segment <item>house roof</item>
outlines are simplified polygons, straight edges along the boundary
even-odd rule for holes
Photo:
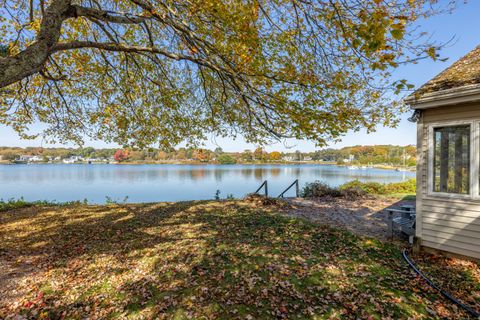
[[[414,93],[407,97],[407,103],[413,104],[424,97],[433,95],[438,96],[444,91],[446,93],[450,93],[454,91],[457,91],[480,84],[480,46],[477,47],[439,74],[416,90]]]

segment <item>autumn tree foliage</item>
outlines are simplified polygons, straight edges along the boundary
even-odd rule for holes
[[[179,160],[183,160],[187,159],[187,152],[185,148],[181,148],[176,152],[175,157],[175,159]]]
[[[19,156],[19,154],[14,152],[8,151],[10,152],[6,152],[1,155],[1,160],[12,161],[18,158]]]
[[[211,154],[211,151],[204,149],[195,149],[193,152],[192,158],[195,160],[202,162],[204,162],[208,161],[211,157],[210,152]]]
[[[251,152],[252,151],[247,149],[245,150],[241,153],[241,159],[244,161],[252,161],[253,159],[253,153]]]
[[[165,151],[161,150],[157,153],[157,159],[160,160],[166,160],[168,157],[168,155]]]
[[[409,86],[403,79],[391,79],[392,71],[401,64],[414,62],[425,57],[437,58],[437,47],[415,24],[418,19],[448,8],[444,5],[453,1],[417,0],[352,0],[308,1],[286,0],[275,1],[167,0],[49,0],[3,0],[0,5],[0,107],[0,123],[10,126],[27,139],[41,133],[48,141],[73,141],[81,144],[86,137],[120,144],[143,147],[158,143],[163,147],[173,146],[183,141],[195,143],[207,138],[207,134],[235,137],[240,134],[249,142],[261,144],[273,139],[294,138],[311,139],[321,145],[344,134],[349,130],[363,128],[373,131],[377,124],[392,126],[396,124],[401,107],[392,100],[392,92],[398,93]],[[39,132],[30,132],[33,122],[43,123],[46,130]]]
[[[281,160],[282,158],[282,157],[281,153],[277,151],[274,151],[269,154],[269,156],[270,160],[275,161]]]
[[[118,162],[122,162],[125,161],[129,158],[129,154],[128,150],[122,149],[120,149],[116,151],[114,155],[114,160]]]
[[[254,151],[253,156],[255,160],[259,161],[264,159],[266,151],[261,147],[257,147]]]

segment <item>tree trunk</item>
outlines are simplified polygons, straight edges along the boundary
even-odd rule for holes
[[[41,23],[40,30],[35,42],[27,48],[16,55],[3,58],[0,58],[0,88],[8,86],[42,70],[50,54],[50,50],[58,41],[60,37],[62,24],[64,20],[75,15],[75,8],[71,6],[71,0],[53,0],[47,9]]]

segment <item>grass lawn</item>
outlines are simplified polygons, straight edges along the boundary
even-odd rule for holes
[[[394,193],[396,194],[391,194],[386,197],[395,198],[397,198],[401,200],[408,201],[414,201],[416,200],[416,196],[415,194],[405,193]]]
[[[380,319],[467,318],[465,314],[439,296],[413,275],[401,258],[400,248],[346,232],[275,214],[275,206],[264,208],[242,201],[210,201],[132,205],[46,207],[36,206],[0,212],[0,266],[6,270],[0,278],[0,319],[19,314],[31,318],[72,319],[125,318],[138,319],[161,318],[187,319],[191,318],[256,319],[278,318],[301,319]],[[475,274],[470,280],[474,283],[480,281]]]

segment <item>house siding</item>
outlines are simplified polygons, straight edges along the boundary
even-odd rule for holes
[[[480,103],[441,107],[423,110],[422,115],[417,127],[417,223],[416,236],[421,239],[422,246],[480,259],[480,200],[455,198],[428,194],[428,183],[427,179],[428,171],[429,144],[428,137],[428,125],[434,123],[467,120],[480,120]]]

